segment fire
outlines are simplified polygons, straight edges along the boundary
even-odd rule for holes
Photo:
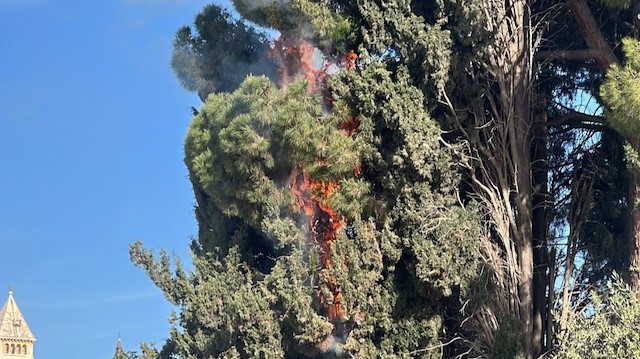
[[[312,236],[311,240],[319,247],[322,269],[327,279],[328,287],[332,295],[331,300],[321,295],[319,300],[325,307],[329,320],[344,319],[347,315],[342,305],[342,294],[329,273],[330,269],[334,267],[334,262],[331,256],[331,245],[337,238],[338,231],[343,225],[339,217],[330,206],[330,199],[335,190],[339,188],[339,183],[320,181],[312,178],[299,167],[292,173],[291,187],[294,194],[296,203],[308,220],[307,224]],[[283,90],[297,76],[303,76],[307,79],[310,93],[314,93],[326,88],[325,83],[328,70],[330,66],[326,64],[321,69],[317,69],[313,64],[316,49],[306,41],[292,39],[284,35],[274,42],[274,47],[268,55],[275,59],[279,63],[280,85]],[[357,56],[353,50],[347,54],[338,57],[336,65],[347,70],[355,67]],[[352,117],[341,123],[338,128],[345,131],[350,136],[355,134],[359,125],[359,117]],[[328,108],[332,108],[331,97],[325,94]],[[359,177],[361,170],[358,165],[354,174]]]
[[[357,54],[353,51],[355,50],[350,50],[348,54],[342,58],[342,67],[347,70],[349,70],[355,67],[357,58]]]
[[[359,128],[360,121],[359,117],[355,116],[354,116],[339,124],[338,128],[344,130],[348,135],[352,136],[356,133],[358,126]]]
[[[292,175],[291,187],[298,205],[307,218],[313,242],[319,246],[322,269],[325,273],[328,280],[328,286],[333,296],[330,305],[328,300],[321,295],[320,302],[326,306],[328,319],[332,320],[344,318],[346,314],[341,304],[342,295],[333,281],[332,276],[328,274],[329,269],[333,268],[334,263],[331,257],[331,243],[337,239],[337,232],[341,228],[342,224],[338,216],[331,208],[328,203],[334,190],[337,188],[337,184],[333,182],[325,182],[312,179],[308,174],[300,170],[296,170]]]
[[[302,74],[307,80],[309,85],[309,92],[316,92],[318,89],[318,84],[323,82],[326,75],[327,66],[322,70],[316,69],[313,64],[315,49],[312,45],[303,40],[295,40],[288,37],[283,34],[280,38],[274,41],[274,46],[267,55],[276,60],[279,65],[277,70],[280,75],[280,81],[279,85],[283,90],[289,84],[298,73]]]

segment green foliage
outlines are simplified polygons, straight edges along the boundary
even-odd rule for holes
[[[431,106],[447,79],[451,42],[449,31],[411,11],[409,0],[392,1],[382,7],[375,1],[358,2],[302,0],[254,2],[235,0],[238,11],[249,20],[327,45],[322,50],[357,47],[346,42],[359,39],[361,52],[358,68],[332,75],[325,84],[333,105],[329,112],[318,95],[310,95],[305,81],[290,83],[286,90],[276,88],[267,77],[249,77],[235,89],[236,76],[215,91],[236,89],[232,92],[211,92],[191,123],[185,140],[185,158],[197,203],[195,212],[200,232],[192,244],[194,271],[188,272],[161,251],[157,254],[143,248],[139,241],[131,246],[131,258],[181,311],[173,320],[174,327],[160,352],[148,351],[148,357],[173,358],[307,358],[355,355],[365,358],[440,358],[445,325],[443,313],[456,311],[469,296],[479,271],[480,218],[473,204],[462,205],[458,195],[462,174],[457,164],[463,155],[461,147],[444,142],[439,126],[430,115]],[[291,188],[294,176],[302,171],[316,181],[337,183],[327,202],[340,219],[340,226],[328,249],[316,242]],[[209,7],[196,19],[197,38],[184,28],[176,41],[194,54],[210,53],[197,47],[221,42],[225,35],[204,41],[212,30],[235,34],[236,27],[221,10]],[[330,322],[320,298],[333,302],[331,288],[338,288],[346,315]],[[201,68],[191,79],[218,68],[217,63],[206,60],[192,68]],[[357,118],[360,124],[353,135],[339,129],[340,124]],[[329,250],[332,265],[323,264],[323,250]],[[249,35],[247,43],[259,38]]]
[[[290,175],[294,168],[304,168],[312,175],[337,181],[354,172],[358,158],[355,141],[337,128],[337,117],[323,115],[318,98],[308,95],[305,82],[292,83],[282,96],[268,79],[249,77],[236,92],[211,95],[191,124],[185,143],[185,156],[198,201],[196,213],[200,226],[198,242],[193,244],[195,272],[186,274],[177,261],[173,269],[167,255],[161,252],[157,258],[138,243],[132,246],[132,260],[145,269],[171,302],[182,307],[177,324],[183,330],[172,330],[171,337],[159,355],[169,353],[182,357],[258,357],[311,356],[320,351],[314,347],[329,336],[334,326],[318,312],[318,262],[316,250],[309,241],[307,232],[298,225],[303,222],[289,185]]]
[[[211,96],[193,120],[185,141],[186,162],[191,174],[191,179],[215,207],[227,216],[239,218],[254,229],[270,233],[274,222],[280,223],[280,229],[290,226],[296,227],[295,222],[286,219],[278,220],[281,215],[291,211],[293,196],[287,186],[292,169],[298,167],[306,170],[312,177],[328,181],[339,180],[352,175],[359,162],[357,145],[353,139],[338,128],[339,117],[323,115],[319,98],[308,95],[305,81],[291,84],[286,95],[281,98],[277,89],[265,78],[248,78],[236,92]],[[283,248],[290,243],[291,238],[273,235],[268,239],[277,248]]]
[[[640,154],[636,148],[630,143],[625,143],[624,147],[624,157],[626,166],[628,170],[632,173],[637,175],[640,171]]]
[[[273,28],[280,31],[286,32],[295,28],[297,22],[301,20],[299,17],[295,17],[294,13],[289,5],[289,1],[257,0],[233,0],[234,8],[245,18],[261,26]]]
[[[380,3],[373,1],[358,2],[359,17],[363,25],[360,30],[363,41],[361,47],[371,55],[395,58],[404,65],[404,70],[409,72],[412,85],[417,87],[424,92],[430,100],[438,98],[448,78],[451,53],[451,33],[440,25],[445,20],[427,23],[423,17],[413,12],[410,0],[397,0]]]
[[[158,358],[158,353],[156,349],[154,344],[141,343],[140,348],[140,350],[141,354],[137,356],[137,359],[149,359]]]
[[[496,359],[522,359],[524,358],[520,333],[517,321],[513,318],[505,318],[501,324],[496,334],[495,342],[491,358]]]
[[[159,356],[171,354],[181,357],[310,357],[327,350],[327,340],[337,340],[342,349],[391,358],[438,344],[442,323],[438,313],[441,299],[461,290],[476,275],[478,256],[475,240],[479,235],[473,211],[456,205],[455,192],[459,178],[452,158],[458,150],[441,145],[439,128],[422,108],[422,93],[410,85],[406,72],[394,75],[378,62],[359,75],[355,71],[332,81],[336,109],[349,103],[351,110],[324,114],[316,97],[307,94],[305,82],[292,83],[283,95],[265,78],[248,78],[236,92],[211,95],[193,120],[185,142],[186,161],[198,203],[196,213],[200,226],[198,242],[193,244],[195,272],[186,274],[177,261],[173,267],[163,251],[157,257],[137,243],[132,246],[131,257],[138,266],[143,267],[172,303],[182,308],[176,323],[182,330],[174,329]],[[329,202],[355,236],[341,229],[331,248],[332,258],[340,258],[328,272],[319,270],[318,248],[311,242],[288,182],[294,168],[301,168],[318,180],[337,181],[340,185]],[[340,289],[347,323],[330,323],[322,314],[318,299],[322,292],[327,299],[328,274]],[[354,138],[337,127],[353,111],[361,118],[361,128]],[[360,96],[383,96],[387,98],[374,105]],[[362,162],[363,177],[354,178],[355,167]],[[422,358],[438,357],[436,352],[423,352]],[[350,336],[341,334],[350,326]]]
[[[437,339],[442,328],[442,318],[437,314],[445,298],[461,299],[452,294],[466,291],[467,286],[477,277],[479,226],[474,209],[460,207],[455,196],[460,179],[455,162],[460,149],[443,145],[439,128],[426,111],[422,92],[411,84],[412,80],[406,69],[389,70],[390,64],[363,58],[367,65],[360,71],[349,71],[331,79],[329,85],[336,108],[348,108],[361,122],[355,138],[362,143],[362,179],[370,188],[363,198],[362,213],[352,224],[356,234],[352,240],[335,242],[334,256],[348,259],[341,265],[337,263],[332,272],[343,294],[347,313],[367,313],[363,321],[353,329],[352,334],[345,344],[345,350],[358,348],[362,357],[402,358],[410,352],[425,358],[440,358],[440,352],[429,348],[439,348]]]
[[[266,36],[240,20],[234,20],[227,11],[213,4],[207,6],[195,17],[194,24],[195,35],[191,27],[185,26],[177,31],[173,46],[171,65],[178,79],[183,87],[190,91],[198,93],[203,103],[209,93],[235,90],[248,74],[274,76],[276,66],[266,55],[269,46],[269,42]]]
[[[568,324],[566,336],[562,341],[557,354],[552,357],[558,359],[575,359],[590,358],[597,359],[620,358],[628,359],[640,357],[640,331],[636,328],[640,328],[640,302],[634,292],[615,275],[614,281],[608,285],[607,290],[602,293],[592,293],[593,301],[593,306],[572,314]]]
[[[451,295],[451,288],[467,283],[477,275],[479,230],[473,210],[461,208],[455,196],[461,175],[456,168],[456,159],[460,154],[460,149],[454,146],[444,146],[438,125],[430,117],[423,105],[424,101],[422,92],[411,84],[412,80],[407,71],[401,67],[393,74],[383,62],[373,62],[360,73],[350,72],[334,79],[331,87],[338,105],[342,102],[358,114],[360,121],[358,137],[363,140],[362,158],[365,178],[375,190],[375,200],[366,208],[369,216],[376,218],[381,222],[386,243],[382,243],[390,262],[394,264],[403,253],[410,254],[409,264],[418,280],[445,296]]]
[[[142,359],[146,358],[144,356],[140,357],[135,351],[129,351],[125,353],[116,353],[113,358],[114,359]]]
[[[606,116],[611,126],[628,138],[633,138],[637,139],[640,135],[640,41],[629,38],[623,39],[623,49],[625,56],[625,65],[621,67],[614,65],[607,74],[605,81],[601,87],[600,94],[608,108]]]

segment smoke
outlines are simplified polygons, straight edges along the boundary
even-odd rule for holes
[[[341,357],[344,353],[344,352],[340,346],[340,344],[343,344],[343,340],[341,338],[340,341],[337,337],[333,336],[332,335],[333,339],[334,337],[333,344],[330,349],[330,352],[334,353],[336,356]]]
[[[340,346],[340,345],[345,343],[345,338],[341,338],[333,335],[329,335],[326,339],[316,345],[316,348],[326,357],[339,357],[337,358],[343,357],[345,353]]]
[[[290,0],[234,0],[234,5],[240,3],[249,10],[253,11],[265,8],[272,7],[280,8],[284,10],[285,9],[289,8]]]
[[[187,90],[198,93],[203,102],[210,93],[223,91],[228,92],[234,91],[248,75],[263,75],[275,80],[276,70],[276,64],[265,55],[270,47],[270,43],[265,34],[247,25],[241,20],[234,19],[228,11],[215,5],[207,5],[196,17],[193,28],[185,26],[178,30],[174,43],[171,65],[182,86]]]
[[[317,38],[313,27],[307,17],[299,12],[290,0],[232,0],[237,11],[246,19],[264,28],[271,28],[285,34],[290,35],[309,41]]]

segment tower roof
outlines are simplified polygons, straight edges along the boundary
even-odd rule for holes
[[[9,339],[19,339],[32,341],[36,340],[29,328],[13,297],[13,292],[10,286],[9,297],[0,311],[0,338]]]
[[[118,341],[116,347],[116,353],[115,351],[116,356],[122,354],[124,354],[124,352],[122,344],[120,337],[119,336]]]

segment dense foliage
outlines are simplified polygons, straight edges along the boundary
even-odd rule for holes
[[[640,303],[636,294],[623,282],[616,280],[609,285],[603,293],[593,293],[593,306],[586,307],[572,314],[567,329],[567,335],[554,358],[559,359],[576,359],[589,358],[598,359],[621,358],[635,358],[640,357],[640,310]]]
[[[640,94],[640,41],[630,38],[625,38],[623,41],[623,47],[625,58],[625,63],[623,67],[615,66],[607,73],[606,80],[601,89],[601,95],[610,110],[607,116],[607,118],[613,128],[630,137],[638,137],[640,134],[640,100],[637,95]]]
[[[213,4],[204,8],[191,27],[180,28],[175,38],[172,66],[182,86],[199,94],[204,104],[194,115],[185,140],[185,159],[195,195],[199,233],[192,243],[193,271],[184,271],[180,262],[133,243],[130,255],[179,310],[169,337],[159,352],[145,346],[144,358],[309,358],[332,357],[387,358],[533,358],[545,354],[564,359],[610,354],[625,359],[637,355],[628,327],[637,324],[637,300],[618,281],[608,287],[614,271],[623,271],[636,293],[640,287],[640,213],[634,204],[640,193],[637,168],[640,103],[638,41],[628,37],[640,33],[640,18],[636,21],[629,1],[466,0],[413,1],[409,0],[233,0],[241,21]],[[244,20],[281,32],[279,40],[271,41]],[[608,295],[587,295],[591,286]],[[604,117],[593,100],[606,104]],[[617,45],[623,41],[624,61]],[[631,27],[623,32],[615,23]]]
[[[442,301],[465,290],[478,271],[478,250],[472,239],[480,235],[473,211],[458,206],[455,193],[459,179],[452,159],[456,152],[441,145],[439,128],[421,109],[422,93],[407,83],[408,75],[394,77],[384,66],[376,65],[352,79],[347,75],[335,81],[335,107],[342,108],[343,99],[360,102],[359,96],[385,96],[389,99],[349,110],[360,113],[360,132],[353,138],[337,128],[346,113],[323,114],[318,98],[307,93],[305,81],[291,84],[283,96],[267,78],[248,78],[237,91],[210,96],[190,126],[185,145],[186,158],[198,203],[196,214],[200,227],[198,241],[193,243],[195,272],[187,275],[179,268],[171,276],[169,261],[163,253],[157,263],[151,254],[134,245],[132,255],[173,303],[182,307],[179,322],[182,331],[174,330],[160,356],[201,357],[314,357],[330,351],[352,351],[367,356],[391,356],[437,345],[442,326]],[[328,202],[348,226],[339,232],[330,250],[333,258],[342,258],[328,272],[320,270],[317,243],[312,242],[290,187],[291,175],[301,168],[313,178],[340,183]],[[328,275],[340,289],[347,315],[333,323],[324,316],[318,298],[327,290]],[[353,174],[361,159],[363,171],[361,178]]]

